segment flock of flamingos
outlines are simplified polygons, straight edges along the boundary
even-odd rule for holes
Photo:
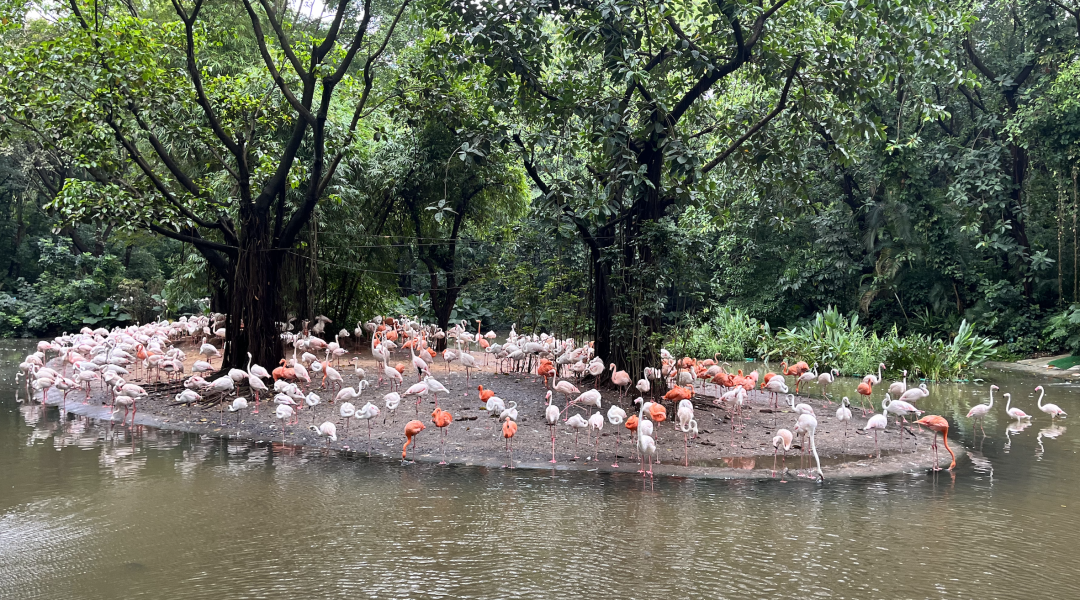
[[[782,394],[797,420],[792,429],[779,428],[772,440],[774,459],[782,449],[784,460],[796,437],[802,438],[803,453],[813,453],[817,477],[823,478],[815,440],[818,423],[814,408],[788,393],[791,381],[797,394],[800,386],[817,383],[825,396],[838,371],[817,372],[804,362],[782,363],[780,373],[729,373],[714,359],[676,358],[663,349],[659,368],[646,367],[640,380],[595,356],[591,345],[545,335],[519,335],[512,329],[504,344],[495,343],[496,333],[481,334],[479,321],[475,333],[462,322],[446,330],[405,318],[379,317],[357,326],[352,335],[344,328],[330,341],[323,339],[329,319],[318,317],[313,327],[280,334],[291,351],[271,371],[249,360],[246,369],[233,368],[222,375],[212,364],[222,353],[209,339],[226,344],[223,317],[193,317],[110,330],[89,328],[42,342],[19,366],[27,384],[47,398],[50,390],[58,391],[66,408],[68,393],[82,391],[88,402],[94,382],[107,392],[113,415],[122,408],[133,424],[137,403],[149,393],[126,378],[159,381],[184,381],[176,400],[192,404],[212,400],[239,416],[251,403],[238,393],[246,385],[255,402],[252,412],[258,413],[262,398],[273,402],[275,415],[282,425],[297,423],[299,409],[317,406],[323,399],[313,388],[330,391],[346,426],[353,417],[367,422],[369,450],[372,422],[381,409],[370,401],[358,408],[353,403],[370,383],[356,356],[349,360],[360,380],[356,388],[344,386],[339,366],[348,353],[341,343],[344,337],[369,338],[371,352],[377,363],[377,387],[388,383],[390,391],[381,398],[390,413],[415,396],[417,417],[421,401],[431,394],[436,404],[430,420],[440,431],[441,450],[453,415],[439,406],[438,395],[450,393],[431,373],[438,354],[431,348],[442,341],[447,348],[440,354],[449,372],[455,361],[465,369],[467,381],[480,360],[495,359],[497,370],[512,369],[535,374],[547,390],[543,416],[551,433],[551,463],[556,463],[556,428],[561,424],[575,430],[575,455],[580,430],[600,432],[606,422],[629,431],[643,474],[652,476],[652,461],[658,452],[653,429],[668,418],[663,401],[672,403],[677,428],[684,434],[684,460],[688,466],[687,440],[698,432],[693,403],[697,390],[713,386],[717,397],[712,402],[731,411],[732,436],[753,391],[767,393],[775,410]],[[882,363],[877,373],[864,376],[857,389],[862,404],[863,432],[874,432],[876,453],[880,456],[877,434],[887,428],[890,414],[900,429],[906,426],[909,415],[922,416],[913,422],[934,431],[934,469],[938,471],[937,436],[939,432],[955,466],[955,455],[947,444],[949,424],[941,415],[923,415],[914,403],[930,395],[925,384],[909,388],[905,379],[889,384],[878,414],[871,397],[882,382]],[[480,401],[501,422],[509,468],[513,468],[513,441],[518,429],[518,407],[479,385]],[[629,415],[616,404],[601,414],[601,393],[596,387],[583,392],[568,379],[591,377],[596,385],[606,374],[622,399],[632,386],[640,395],[634,400],[638,413]],[[405,425],[401,460],[406,461],[410,443],[427,425],[416,418]],[[176,344],[184,339],[198,343],[200,358],[190,366],[191,374],[185,378],[185,352]],[[974,406],[966,416],[981,424],[993,407],[995,386],[991,386],[989,403]],[[327,421],[310,427],[318,436],[337,441],[337,424]],[[1039,385],[1038,408],[1054,419],[1067,416],[1057,405],[1041,402],[1045,390]],[[849,423],[854,419],[849,398],[842,398],[834,415],[839,422]],[[1011,403],[1010,394],[1005,393],[1007,416],[1020,422],[1032,417]],[[409,352],[410,363],[391,364],[395,354]],[[573,407],[596,408],[591,414],[570,414]],[[58,358],[59,371],[48,366],[49,353]],[[402,390],[405,379],[415,373],[418,382]],[[562,408],[553,399],[555,392],[563,397]]]

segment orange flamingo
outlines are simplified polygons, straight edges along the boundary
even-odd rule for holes
[[[443,465],[447,464],[445,460],[444,442],[446,435],[446,427],[453,421],[451,413],[440,408],[436,408],[432,414],[432,422],[440,429],[440,448],[442,456],[442,461],[438,464]]]
[[[406,438],[406,442],[403,446],[402,459],[406,460],[407,447],[412,443],[414,437],[426,428],[422,422],[418,420],[412,420],[407,423],[404,430]]]
[[[935,461],[933,470],[936,471],[942,470],[938,465],[937,438],[937,434],[941,433],[945,449],[950,453],[952,460],[948,470],[952,470],[956,465],[955,455],[948,445],[947,438],[949,427],[947,420],[941,416],[933,415],[928,415],[915,422],[918,424],[926,427],[934,432],[934,441],[931,447],[934,449]]]
[[[486,405],[486,402],[495,395],[494,391],[489,389],[485,390],[481,384],[478,388],[478,392],[479,398],[482,403]]]
[[[506,447],[508,455],[508,462],[509,468],[513,469],[514,468],[512,456],[512,440],[517,431],[518,427],[516,423],[508,416],[507,416],[504,421],[502,428],[502,434],[506,441]]]
[[[872,385],[870,382],[863,380],[857,387],[857,393],[861,395],[865,401],[869,402],[872,391]],[[863,411],[863,416],[866,416],[866,410],[859,406]],[[871,403],[871,411],[873,411],[873,404]]]
[[[664,395],[662,399],[675,402],[677,403],[682,400],[692,398],[693,394],[693,385],[689,389],[679,386],[675,386]]]
[[[637,432],[639,423],[639,419],[637,415],[632,415],[626,419],[624,427],[630,432],[631,437],[631,441],[633,441],[633,435]],[[636,452],[636,443],[635,445],[635,454]],[[631,457],[632,461],[635,457]]]
[[[537,375],[542,376],[544,380],[544,386],[547,387],[548,383],[548,378],[550,377],[554,378],[555,372],[555,365],[548,359],[541,359],[541,362],[537,369]]]

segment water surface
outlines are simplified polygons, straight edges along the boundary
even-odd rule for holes
[[[591,598],[703,597],[937,598],[1080,597],[1080,580],[1073,573],[1080,526],[1076,455],[1080,443],[1069,418],[1055,428],[1035,407],[1034,386],[1042,383],[1062,409],[1080,416],[1080,388],[1016,374],[985,373],[1036,419],[1029,427],[1010,433],[1002,402],[993,409],[982,436],[962,415],[986,397],[988,382],[931,386],[932,397],[918,403],[953,422],[952,441],[972,451],[953,473],[921,473],[825,484],[667,479],[644,482],[634,475],[494,470],[352,459],[143,428],[131,430],[16,401],[26,395],[13,382],[14,365],[33,345],[8,341],[0,346],[0,568],[0,598],[310,598],[333,597],[422,598],[586,597]],[[849,380],[832,391],[851,394]]]

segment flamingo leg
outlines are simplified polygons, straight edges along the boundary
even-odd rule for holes
[[[616,448],[612,466],[614,468],[618,468],[619,465],[617,463],[618,455],[619,441],[620,437],[617,430],[615,434],[616,444]]]

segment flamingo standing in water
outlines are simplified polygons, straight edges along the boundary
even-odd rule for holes
[[[445,460],[445,453],[444,446],[446,434],[446,428],[452,423],[452,415],[447,411],[437,408],[432,412],[432,421],[440,431],[440,447],[442,458],[439,464],[443,465],[447,464]]]
[[[1015,418],[1018,425],[1021,420],[1030,420],[1031,416],[1027,414],[1019,408],[1010,406],[1011,400],[1011,393],[1005,393],[1004,395],[1007,401],[1006,410],[1007,415],[1011,418]]]
[[[937,444],[937,434],[941,433],[946,450],[950,453],[952,460],[948,470],[952,470],[956,465],[955,455],[949,447],[947,443],[947,437],[949,426],[947,420],[940,416],[936,415],[928,415],[915,422],[926,427],[934,432],[934,440],[931,446],[934,451],[935,458],[933,471],[941,471],[938,461]]]
[[[818,377],[818,382],[822,390],[822,394],[824,398],[828,399],[827,388],[834,382],[836,377],[840,374],[838,369],[834,368],[826,372],[821,373]]]
[[[981,429],[986,416],[992,408],[994,401],[993,392],[999,389],[999,387],[995,385],[990,385],[989,404],[978,404],[970,409],[966,416],[979,423]],[[983,428],[984,438],[985,436],[985,431]]]
[[[810,448],[813,454],[817,468],[819,477],[823,480],[824,479],[820,464],[815,442],[815,435],[818,424],[816,417],[811,414],[803,414],[798,417],[795,433],[801,436],[809,438]],[[803,451],[806,451],[805,446]]]
[[[887,392],[893,397],[901,398],[903,394],[907,391],[906,379],[908,374],[907,370],[902,370],[903,380],[898,382],[894,381],[890,386]]]
[[[783,480],[783,475],[786,471],[786,453],[791,447],[794,437],[793,433],[789,429],[782,428],[777,431],[777,435],[773,437],[772,443],[774,447],[774,463],[772,471],[776,474],[775,464],[776,454],[781,446],[784,450],[781,477]]]
[[[516,423],[508,416],[506,416],[502,428],[502,434],[506,442],[506,449],[508,457],[508,462],[509,468],[513,469],[514,467],[512,456],[512,440],[517,431],[518,427]]]
[[[284,445],[285,437],[285,425],[286,421],[292,418],[294,414],[292,407],[286,404],[278,404],[275,413],[276,418],[281,422],[282,428],[282,442]]]
[[[1045,393],[1044,388],[1040,385],[1034,389],[1040,393],[1037,403],[1038,408],[1043,412],[1051,416],[1052,421],[1059,416],[1064,418],[1068,415],[1062,409],[1055,404],[1050,403],[1044,404],[1041,402]]]
[[[871,416],[864,428],[864,431],[873,430],[875,438],[875,450],[879,459],[880,459],[880,451],[878,443],[878,431],[884,431],[887,427],[887,415],[885,412]]]
[[[422,422],[418,420],[412,420],[407,423],[404,430],[406,441],[403,446],[402,457],[403,462],[407,460],[407,447],[414,441],[414,437],[426,428]]]
[[[334,423],[328,421],[323,423],[319,426],[311,425],[310,429],[321,437],[325,437],[327,446],[328,448],[330,440],[337,441],[336,428]]]

